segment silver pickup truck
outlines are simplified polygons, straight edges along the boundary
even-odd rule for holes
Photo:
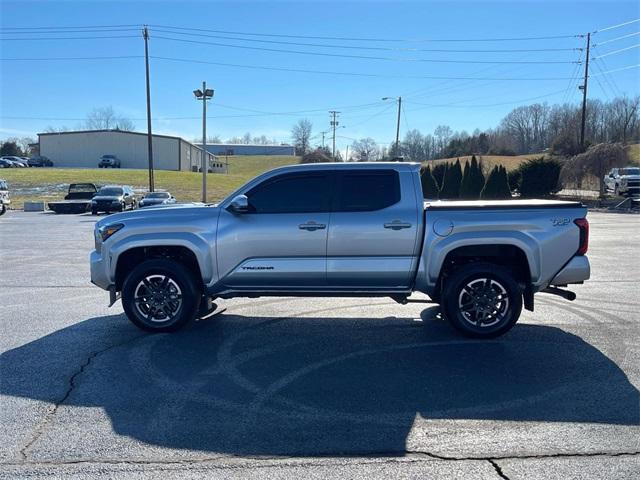
[[[387,296],[401,304],[422,300],[409,297],[414,292],[422,292],[441,305],[443,314],[463,335],[484,338],[502,335],[515,325],[523,307],[533,311],[534,293],[543,291],[574,300],[575,293],[557,288],[589,279],[590,268],[586,255],[589,229],[584,205],[574,202],[540,200],[484,201],[424,201],[419,174],[420,164],[375,162],[294,165],[280,168],[261,174],[216,205],[188,204],[148,208],[109,216],[95,224],[95,248],[90,257],[92,283],[110,292],[111,305],[121,296],[124,310],[131,321],[142,329],[157,332],[175,331],[191,320],[213,313],[215,298],[275,296]]]

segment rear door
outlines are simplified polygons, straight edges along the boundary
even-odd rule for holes
[[[223,285],[232,288],[250,290],[300,290],[320,288],[326,286],[326,248],[334,176],[331,171],[312,171],[283,174],[269,178],[244,193],[248,198],[250,209],[248,213],[237,214],[223,209],[219,219],[217,237],[217,255],[218,269]]]
[[[327,280],[330,287],[373,289],[404,289],[408,287],[411,269],[417,254],[418,213],[416,208],[417,202],[412,173],[409,169],[354,169],[337,173],[333,209],[327,242]]]

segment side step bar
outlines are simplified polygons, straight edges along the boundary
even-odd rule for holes
[[[576,294],[573,292],[555,287],[550,286],[543,290],[542,289],[542,293],[547,293],[558,296],[570,301],[574,301],[576,298]]]

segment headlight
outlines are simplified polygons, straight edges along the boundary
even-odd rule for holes
[[[111,225],[106,225],[99,228],[98,232],[102,241],[105,241],[118,231],[124,227],[124,224],[113,224]]]

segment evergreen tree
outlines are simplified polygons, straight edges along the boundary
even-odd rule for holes
[[[472,200],[478,199],[479,197],[485,182],[481,167],[474,154],[470,163],[466,162],[460,189],[460,198]]]
[[[480,198],[489,200],[492,199],[500,199],[511,198],[508,182],[506,169],[502,166],[494,166],[488,177],[484,186],[481,192]]]
[[[422,185],[423,197],[426,199],[437,199],[439,192],[437,184],[432,174],[429,166],[425,167],[427,168],[422,168],[420,172],[421,183]]]
[[[457,159],[456,163],[448,167],[445,173],[443,182],[440,189],[440,199],[455,199],[459,198],[460,187],[463,176],[461,165],[459,159]]]
[[[452,166],[448,163],[440,163],[436,165],[432,170],[432,174],[440,190],[441,190],[444,182],[445,172]]]

